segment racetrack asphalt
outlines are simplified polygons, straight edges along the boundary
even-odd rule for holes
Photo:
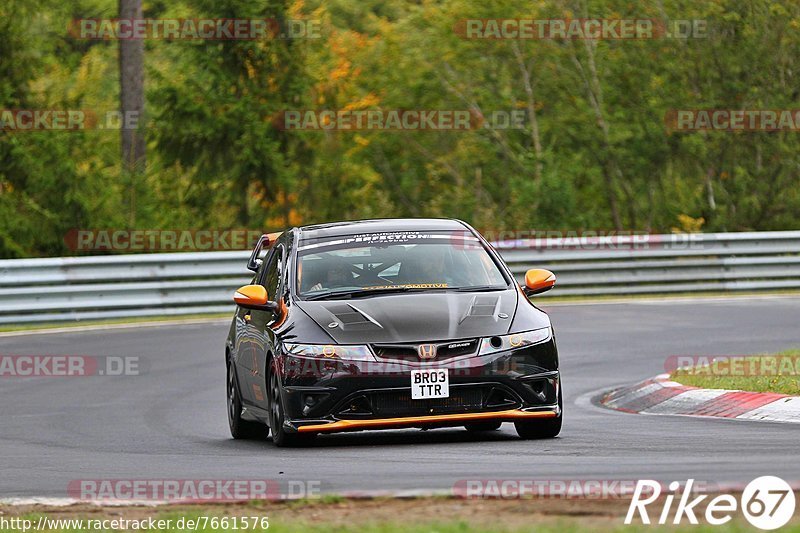
[[[73,332],[0,338],[0,355],[31,354],[138,356],[146,360],[147,373],[139,376],[71,378],[0,378],[0,497],[66,497],[69,481],[81,479],[265,479],[319,482],[323,492],[402,490],[450,490],[457,480],[474,479],[601,480],[650,478],[665,481],[693,479],[719,483],[745,483],[760,475],[777,475],[794,482],[800,481],[800,425],[624,414],[589,405],[590,394],[664,373],[664,360],[671,355],[753,354],[800,347],[800,297],[762,297],[736,299],[675,301],[639,300],[622,303],[541,305],[552,317],[560,350],[565,398],[565,422],[560,438],[542,441],[519,441],[511,423],[493,434],[477,436],[460,429],[379,431],[323,436],[310,448],[277,449],[269,442],[243,442],[230,439],[226,419],[223,347],[227,322]]]

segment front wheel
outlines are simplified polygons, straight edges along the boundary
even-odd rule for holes
[[[558,400],[559,410],[559,415],[554,418],[548,418],[540,420],[529,420],[515,421],[515,428],[520,438],[525,439],[543,439],[556,437],[561,432],[563,413],[561,391],[559,390]]]
[[[269,430],[265,425],[255,422],[245,420],[241,418],[242,408],[241,398],[239,394],[238,380],[232,363],[227,364],[227,406],[229,426],[231,434],[234,439],[264,439],[269,435]]]

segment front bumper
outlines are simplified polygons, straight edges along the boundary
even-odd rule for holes
[[[365,362],[328,360],[284,355],[278,362],[282,375],[286,430],[298,432],[331,432],[410,427],[426,428],[456,426],[482,421],[507,421],[558,417],[562,412],[559,404],[560,378],[555,342],[552,338],[546,342],[516,350],[430,363],[411,363],[404,361]],[[411,400],[410,370],[432,366],[449,369],[450,397],[445,399]]]

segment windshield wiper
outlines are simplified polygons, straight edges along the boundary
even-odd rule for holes
[[[496,291],[505,290],[509,287],[504,286],[490,285],[485,285],[483,286],[473,286],[461,287],[453,289],[458,292],[479,292]]]
[[[368,296],[382,295],[389,294],[422,290],[428,290],[405,286],[394,287],[378,289],[358,289],[336,290],[330,290],[320,294],[306,297],[305,300],[319,300],[343,298],[356,298]]]

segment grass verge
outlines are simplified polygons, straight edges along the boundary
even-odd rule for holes
[[[85,521],[77,528],[75,520],[125,519],[130,520],[170,520],[172,525],[158,530],[179,533],[186,531],[243,531],[241,519],[246,517],[257,525],[245,529],[253,533],[267,531],[285,533],[303,532],[320,533],[336,532],[399,533],[517,533],[534,531],[547,533],[592,531],[649,532],[654,530],[728,533],[753,530],[739,512],[734,512],[732,520],[723,526],[690,526],[685,518],[680,526],[664,526],[644,525],[637,518],[632,525],[624,525],[624,519],[631,499],[626,497],[607,499],[561,498],[505,499],[466,499],[439,497],[422,498],[386,498],[368,499],[327,498],[297,502],[257,502],[226,504],[175,505],[164,507],[101,507],[85,504],[59,508],[36,507],[0,507],[0,522],[16,517],[25,518],[36,524],[42,515],[51,520],[73,520],[72,527],[49,527],[46,531],[85,533],[105,530],[101,528],[88,528]],[[800,533],[800,523],[796,517],[782,531]],[[651,520],[657,520],[664,503],[663,496],[651,511]],[[0,527],[2,533],[23,533],[20,529]],[[703,525],[702,509],[697,509],[697,516]],[[201,525],[191,528],[190,519]],[[227,522],[219,519],[229,517]],[[233,517],[240,519],[235,524]]]
[[[679,369],[672,373],[671,379],[684,385],[712,389],[721,389],[777,393],[800,396],[800,349],[792,349],[775,354],[747,357],[738,357],[718,358],[708,364]]]

